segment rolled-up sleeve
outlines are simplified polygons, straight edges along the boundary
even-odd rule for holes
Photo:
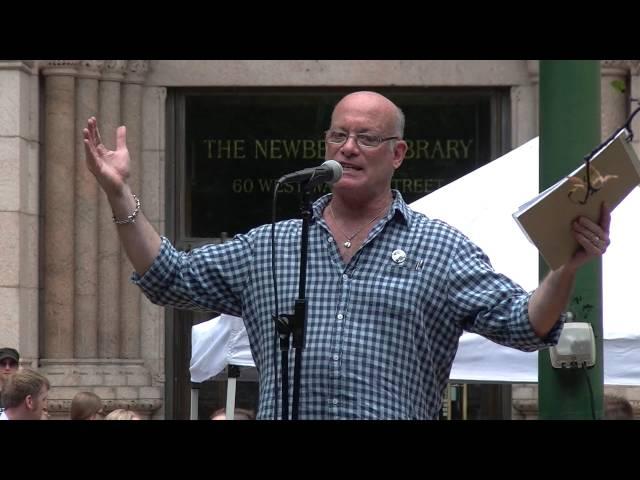
[[[552,329],[544,338],[540,338],[533,329],[529,319],[528,306],[532,292],[527,292],[519,285],[504,275],[494,271],[487,256],[482,250],[464,237],[458,245],[449,268],[448,289],[449,306],[453,311],[459,325],[467,331],[481,335],[497,343],[525,351],[533,351],[557,344],[565,319],[565,315],[561,315]]]
[[[144,294],[152,303],[164,306],[168,305],[178,308],[187,309],[219,311],[235,315],[241,315],[241,294],[251,258],[248,236],[239,236],[227,244],[207,245],[188,252],[177,251],[167,238],[162,237],[160,252],[149,269],[141,276],[134,272],[131,277],[132,282],[139,286]]]

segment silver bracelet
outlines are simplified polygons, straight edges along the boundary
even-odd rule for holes
[[[126,219],[120,220],[116,219],[115,215],[113,215],[113,222],[118,225],[130,224],[135,223],[135,219],[138,214],[140,210],[141,204],[139,199],[136,195],[132,193],[132,195],[136,203],[135,209],[132,214],[128,215]]]

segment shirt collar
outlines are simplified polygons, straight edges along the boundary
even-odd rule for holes
[[[391,212],[390,217],[393,218],[395,217],[402,221],[410,228],[413,217],[415,214],[406,203],[403,199],[401,194],[398,190],[392,189],[393,201],[391,207]],[[313,212],[313,221],[317,221],[321,219],[323,210],[328,204],[332,196],[331,192],[321,197],[315,201],[312,208]]]

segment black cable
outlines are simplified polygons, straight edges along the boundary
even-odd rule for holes
[[[631,128],[631,123],[635,115],[639,112],[640,112],[640,107],[638,107],[635,111],[631,113],[630,117],[627,120],[622,128],[626,128],[629,132],[628,142],[632,140],[634,136],[633,130]],[[639,103],[640,103],[640,100],[634,100]]]
[[[622,127],[615,130],[614,133],[596,147],[588,154],[584,156],[585,168],[586,186],[584,200],[579,202],[582,205],[586,204],[590,195],[598,191],[600,189],[592,187],[590,175],[590,160],[600,151],[607,146],[610,142],[614,140],[619,133],[625,130],[629,131],[626,141],[629,142],[633,139],[634,135],[633,131],[631,128],[631,123],[635,115],[640,111],[640,107],[638,107],[629,117]],[[571,191],[568,195],[571,196]]]
[[[594,399],[593,392],[589,376],[585,367],[583,369],[586,379],[589,391],[590,405],[591,407],[592,419],[596,421],[596,417],[594,405]]]
[[[277,279],[276,272],[276,259],[275,236],[276,212],[277,198],[277,194],[280,184],[279,182],[275,182],[274,191],[272,202],[272,217],[271,240],[271,248],[272,270],[273,286],[274,292],[275,308],[274,313],[275,319],[279,319],[278,306]],[[274,337],[273,365],[274,371],[274,420],[277,420],[278,410],[278,347],[279,335],[277,327],[277,324],[275,324],[276,331]]]

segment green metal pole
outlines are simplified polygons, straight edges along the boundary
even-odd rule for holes
[[[539,168],[540,192],[579,166],[586,154],[599,144],[601,138],[600,127],[600,62],[595,60],[583,61],[559,61],[545,60],[540,62],[540,153]],[[603,386],[602,295],[602,264],[600,258],[587,263],[578,270],[574,291],[568,309],[575,314],[575,321],[585,321],[591,323],[596,339],[596,365],[588,369],[554,369],[551,365],[548,350],[541,351],[538,358],[539,370],[539,419],[598,419],[602,418]],[[547,275],[548,268],[540,256],[540,279]]]

